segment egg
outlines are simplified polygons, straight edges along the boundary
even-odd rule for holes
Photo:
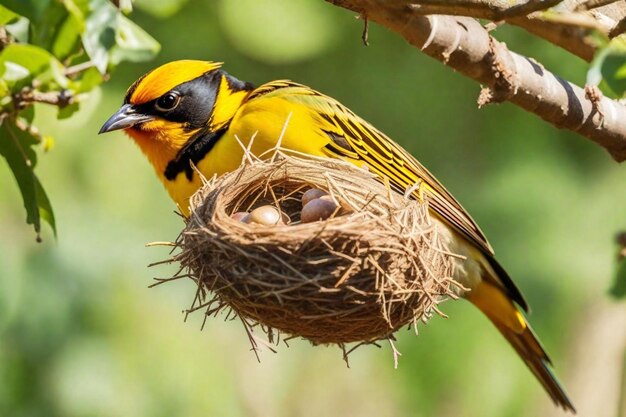
[[[322,197],[311,200],[303,207],[301,214],[301,222],[306,223],[328,219],[338,208],[337,204],[328,196],[322,196]]]
[[[265,225],[275,225],[282,222],[282,214],[279,210],[272,206],[266,205],[257,208],[251,211],[247,219],[246,223],[253,223]]]
[[[250,215],[249,214],[248,212],[236,212],[230,215],[231,218],[237,221],[245,222],[245,218]]]
[[[322,190],[314,188],[312,188],[308,190],[303,194],[301,199],[303,207],[313,200],[328,195],[328,193]]]

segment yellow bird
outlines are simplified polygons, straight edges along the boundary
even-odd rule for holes
[[[402,191],[419,182],[423,185],[414,194],[415,199],[425,199],[452,251],[465,256],[455,267],[455,279],[471,291],[462,295],[480,309],[511,344],[557,405],[575,413],[574,406],[552,371],[550,360],[521,311],[528,311],[528,306],[516,285],[495,259],[493,250],[478,226],[466,211],[429,171],[399,145],[337,101],[310,88],[287,80],[272,81],[255,88],[252,84],[238,80],[221,69],[221,63],[189,60],[182,60],[166,64],[142,76],[127,91],[123,106],[102,126],[100,133],[123,129],[138,145],[145,154],[170,195],[185,215],[189,214],[188,199],[202,184],[194,166],[206,177],[234,170],[239,166],[243,155],[242,142],[246,147],[253,136],[251,151],[257,155],[275,147],[280,137],[282,147],[313,155],[346,160],[360,166],[364,165]]]

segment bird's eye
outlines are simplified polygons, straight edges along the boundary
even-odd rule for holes
[[[174,92],[170,92],[160,97],[156,103],[156,108],[161,111],[169,111],[174,109],[178,104],[180,100],[180,96]]]

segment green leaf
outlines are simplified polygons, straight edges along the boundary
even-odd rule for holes
[[[88,5],[86,2],[82,1],[77,2],[73,0],[62,0],[65,7],[70,16],[73,18],[78,25],[79,32],[82,33],[85,28],[85,14],[88,10]]]
[[[8,32],[13,38],[19,42],[26,43],[29,41],[29,35],[30,23],[28,19],[21,17],[16,20],[12,22],[5,25],[5,27]]]
[[[31,32],[30,43],[42,47],[47,50],[51,50],[55,40],[56,39],[64,21],[68,15],[68,11],[62,4],[55,0],[46,11],[40,20],[31,24]]]
[[[66,119],[72,116],[75,112],[79,110],[79,103],[75,102],[59,109],[57,115],[57,119],[61,120]]]
[[[626,92],[626,36],[622,35],[613,39],[600,48],[592,61],[587,74],[587,84],[594,85],[599,85],[604,92],[613,97],[622,98]]]
[[[117,17],[117,11],[112,4],[104,0],[94,0],[89,4],[92,8],[92,12],[86,20],[86,29],[82,37],[83,44],[87,53],[94,64],[101,74],[106,74],[109,62],[109,56],[108,52],[115,44]]]
[[[93,67],[81,72],[80,76],[76,79],[71,81],[71,87],[75,92],[76,94],[85,93],[90,91],[94,88],[99,85],[104,81],[103,77],[100,73],[96,68]]]
[[[170,17],[178,12],[185,4],[189,0],[163,0],[156,2],[152,0],[136,0],[135,2],[136,6],[146,12],[151,14],[156,17],[163,18]]]
[[[125,60],[135,62],[142,61],[153,58],[160,49],[159,44],[148,34],[128,19],[109,2],[104,0],[92,0],[90,4],[92,8],[92,12],[86,20],[86,30],[83,36],[83,44],[88,55],[101,74],[105,74],[107,70]]]
[[[34,167],[36,163],[36,155],[32,146],[38,142],[32,135],[18,128],[13,119],[5,119],[0,126],[0,153],[6,160],[18,184],[23,200],[27,215],[27,223],[33,225],[40,241],[41,219],[49,223],[56,236],[56,228],[54,216],[49,200],[34,172]]]
[[[21,66],[31,74],[34,76],[44,71],[50,64],[50,60],[54,59],[50,53],[39,47],[26,44],[10,44],[4,49],[0,55],[0,64],[4,65],[7,61]]]
[[[35,191],[37,199],[39,217],[49,224],[52,230],[55,237],[57,236],[56,226],[56,222],[53,210],[47,194],[44,189],[37,176],[33,174],[35,182]]]
[[[19,112],[18,117],[18,118],[22,122],[27,125],[31,125],[33,121],[35,113],[35,110],[33,106],[28,106]],[[35,136],[34,139],[38,141],[38,140]]]
[[[618,262],[617,271],[615,276],[615,280],[613,286],[610,291],[611,295],[617,298],[622,298],[626,297],[626,257]]]
[[[1,5],[0,6],[0,25],[4,25],[13,21],[17,20],[20,16],[12,11]]]
[[[118,21],[116,35],[116,45],[112,48],[110,57],[112,65],[116,65],[123,61],[139,62],[151,59],[160,51],[160,44],[142,29],[123,15],[118,15]]]
[[[63,66],[52,54],[41,48],[33,45],[25,44],[10,44],[0,54],[0,73],[9,86],[18,89],[32,82],[36,77],[42,84],[41,90],[49,90],[66,87],[68,80],[63,74]]]
[[[25,17],[32,22],[38,22],[45,14],[53,1],[54,0],[2,0],[5,7],[20,15]]]
[[[14,84],[20,81],[29,77],[31,73],[28,69],[20,65],[9,61],[4,63],[3,74],[3,79],[10,85]]]
[[[57,57],[62,60],[76,53],[79,47],[79,43],[83,24],[72,15],[69,15],[62,24],[52,45],[52,53]]]

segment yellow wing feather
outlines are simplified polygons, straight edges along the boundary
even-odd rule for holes
[[[421,181],[422,185],[414,194],[415,198],[427,200],[432,210],[451,226],[458,231],[488,255],[493,255],[493,249],[476,223],[462,206],[426,168],[409,153],[377,129],[335,100],[305,86],[292,82],[281,80],[263,85],[252,93],[248,101],[266,95],[266,98],[275,97],[298,104],[302,104],[309,108],[320,129],[328,133],[329,142],[323,151],[329,156],[362,160],[375,172],[388,178],[395,187],[402,192]],[[333,141],[333,135],[344,139],[350,148],[343,146]]]
[[[283,146],[305,153],[344,159],[360,166],[366,164],[368,168],[382,177],[388,178],[392,186],[404,193],[408,188],[419,185],[413,194],[414,198],[428,202],[431,212],[483,254],[486,262],[495,272],[490,279],[497,285],[504,289],[508,295],[527,312],[528,306],[516,285],[495,260],[493,250],[479,227],[457,200],[446,190],[440,182],[409,153],[377,129],[335,100],[305,86],[285,80],[280,80],[265,84],[253,91],[244,103],[230,125],[233,130],[248,138],[257,132],[254,146],[267,150],[281,134],[282,124],[289,116],[290,120],[283,142]],[[218,155],[218,143],[213,161],[218,164],[224,159]],[[230,154],[236,150],[231,147],[223,155]]]

